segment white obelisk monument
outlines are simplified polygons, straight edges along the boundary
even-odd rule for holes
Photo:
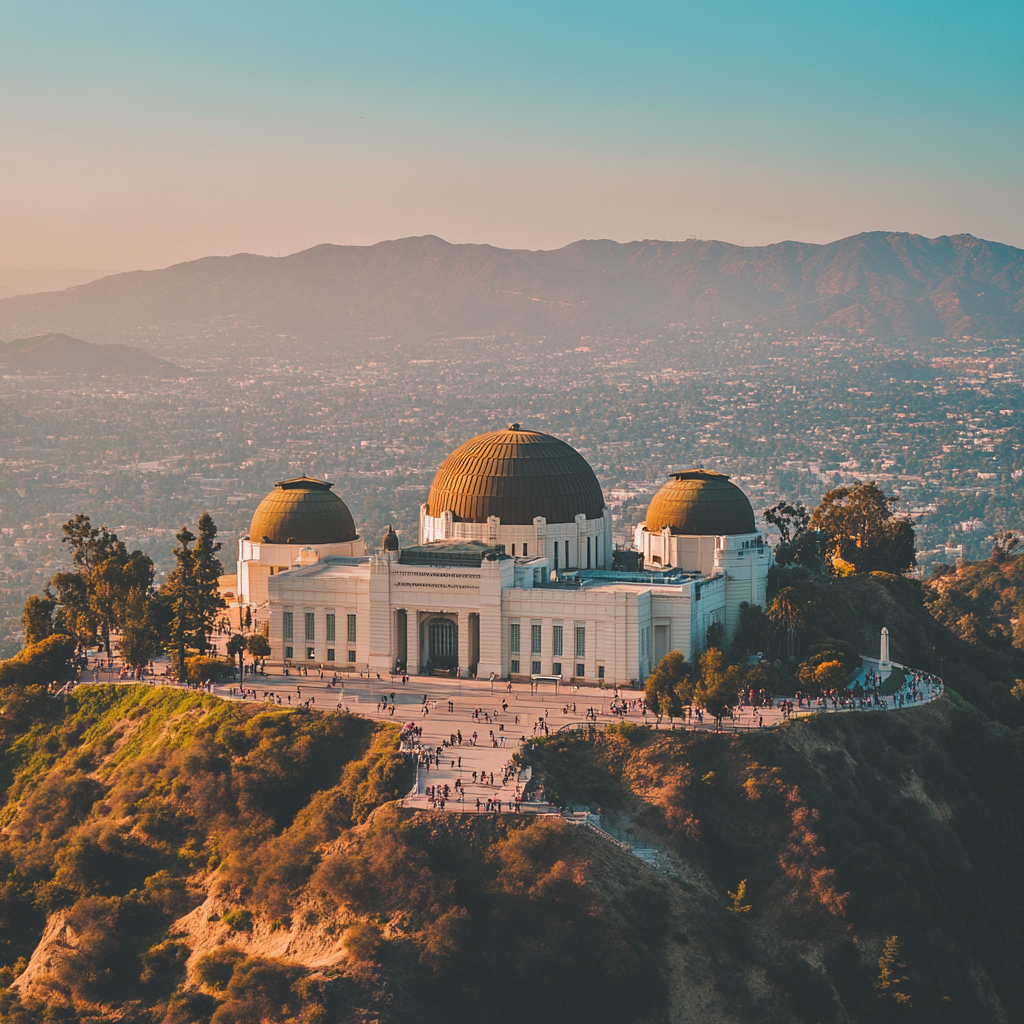
[[[881,631],[880,643],[879,674],[886,676],[891,672],[890,654],[889,647],[889,633],[887,627],[883,627]]]

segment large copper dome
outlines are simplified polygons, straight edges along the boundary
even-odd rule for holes
[[[752,506],[743,491],[729,480],[727,475],[708,470],[694,469],[670,474],[670,479],[655,495],[647,511],[646,528],[651,533],[661,532],[666,526],[676,535],[708,535],[723,536],[754,533],[756,528]]]
[[[603,492],[593,470],[580,453],[556,437],[512,424],[506,429],[483,434],[464,443],[445,459],[434,478],[428,497],[428,515],[438,517],[450,509],[457,521],[486,523],[488,516],[498,516],[504,525],[531,525],[535,517],[543,517],[550,523],[571,523],[580,512],[590,520],[602,518],[604,505]]]
[[[332,484],[304,476],[276,483],[274,490],[261,501],[252,518],[249,536],[253,542],[310,545],[342,543],[358,539],[351,513],[344,501],[331,490]]]

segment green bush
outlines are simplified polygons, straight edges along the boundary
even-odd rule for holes
[[[0,662],[0,689],[33,685],[48,685],[52,682],[64,683],[75,676],[74,658],[78,642],[75,638],[61,634],[56,634],[28,646],[12,658]]]

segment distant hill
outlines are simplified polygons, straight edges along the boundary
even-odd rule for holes
[[[122,375],[170,377],[182,376],[183,372],[179,367],[134,348],[119,344],[93,344],[59,333],[51,333],[0,344],[0,373],[24,372],[31,373],[117,374]]]
[[[761,247],[744,247],[716,241],[579,241],[555,251],[505,250],[486,245],[454,245],[432,236],[386,241],[369,247],[322,245],[280,259],[249,254],[201,259],[156,271],[123,273],[59,292],[16,296],[0,300],[0,334],[63,331],[103,341],[155,330],[179,332],[197,323],[242,322],[327,338],[377,335],[414,336],[652,328],[682,321],[731,322],[757,329],[819,330],[921,338],[970,334],[988,337],[1019,336],[1024,319],[1024,250],[964,234],[931,239],[909,233],[869,232],[821,245],[787,241]]]

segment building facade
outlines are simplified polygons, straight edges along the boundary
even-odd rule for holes
[[[710,627],[717,625],[727,641],[735,631],[741,602],[764,605],[770,551],[755,526],[749,500],[725,477],[700,471],[674,475],[652,502],[646,523],[637,530],[637,546],[644,556],[641,572],[618,572],[611,569],[611,517],[595,474],[580,454],[559,439],[515,425],[467,441],[442,464],[421,510],[419,543],[401,550],[390,527],[377,553],[331,550],[333,545],[360,545],[342,500],[331,494],[339,524],[316,535],[302,532],[295,508],[257,510],[249,536],[239,542],[239,600],[269,608],[271,662],[322,666],[327,670],[402,671],[519,678],[543,675],[620,685],[641,684],[664,653],[680,649],[691,660],[705,648]],[[292,502],[328,511],[330,484],[301,478],[277,486],[318,496]],[[696,533],[712,524],[734,532]],[[264,551],[287,566],[264,564]]]

